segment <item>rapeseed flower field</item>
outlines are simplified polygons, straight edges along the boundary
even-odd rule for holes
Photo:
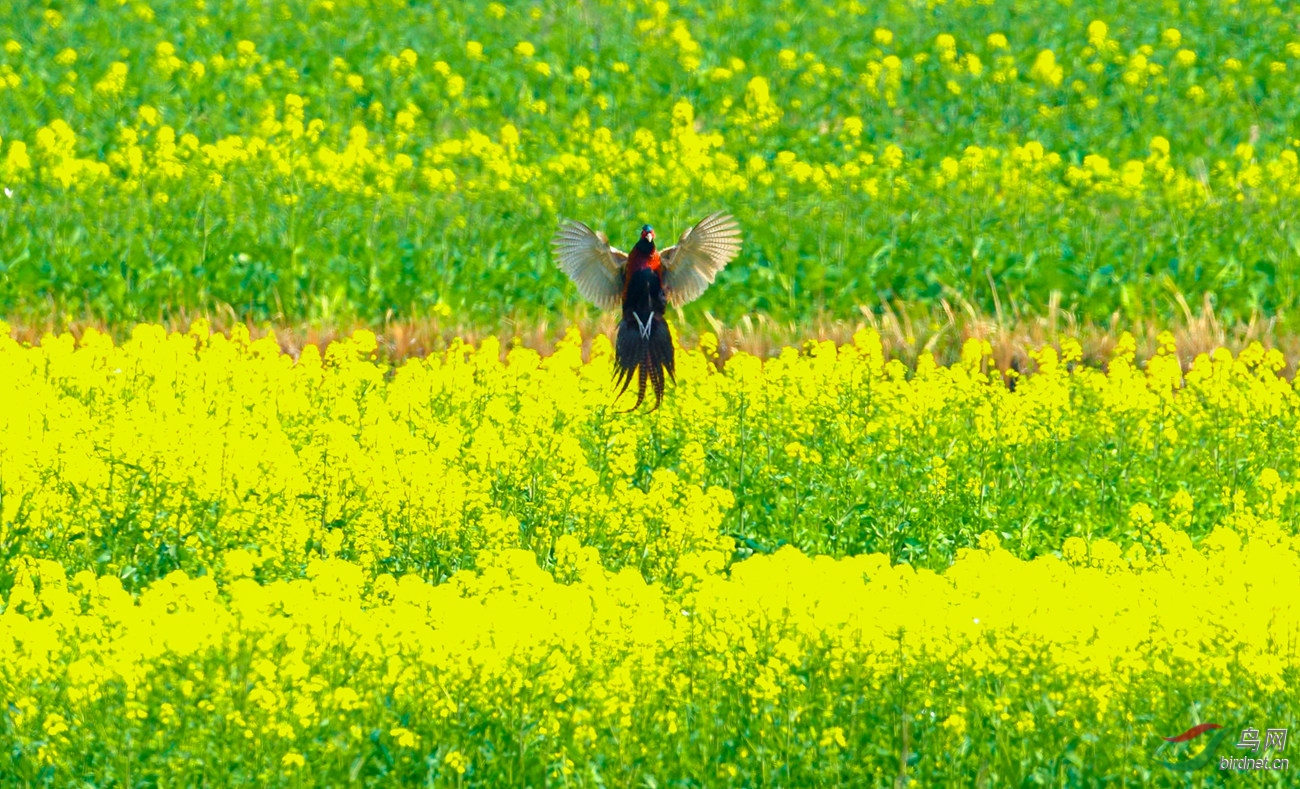
[[[214,334],[201,322],[184,334],[142,324],[120,345],[104,334],[48,336],[36,347],[0,340],[0,425],[5,607],[0,617],[6,770],[20,782],[331,784],[376,781],[464,785],[619,784],[686,779],[706,785],[880,785],[911,777],[921,784],[1173,781],[1150,757],[1160,741],[1211,714],[1224,725],[1295,719],[1300,637],[1295,431],[1300,401],[1276,351],[1203,354],[1184,374],[1171,342],[1140,368],[1125,337],[1104,371],[1078,363],[1077,343],[1044,348],[1012,389],[975,340],[953,366],[886,360],[874,331],[762,360],[738,354],[719,367],[712,337],[679,352],[679,383],[653,418],[613,417],[609,339],[570,334],[552,356],[490,340],[392,366],[378,361],[371,332],[290,358],[272,337]]]
[[[631,234],[643,222],[676,227],[726,205],[746,229],[746,252],[698,307],[729,323],[757,310],[781,320],[850,313],[884,300],[969,302],[982,310],[1041,312],[1053,291],[1080,317],[1105,321],[1113,313],[1181,319],[1175,296],[1199,305],[1208,293],[1227,320],[1297,311],[1300,43],[1293,4],[1271,0],[1139,4],[1100,0],[1051,1],[1032,15],[1010,0],[854,0],[806,6],[794,1],[717,4],[656,0],[559,5],[377,0],[162,0],[75,4],[44,0],[19,4],[0,26],[1,314],[28,319],[93,317],[111,322],[222,309],[260,319],[449,318],[476,327],[578,314],[545,246],[560,214]]]
[[[1270,733],[1300,725],[1300,403],[1293,346],[1300,312],[1300,13],[1279,0],[1057,0],[1027,5],[1013,0],[449,2],[382,0],[24,0],[0,12],[0,786],[339,786],[532,787],[1223,786],[1219,757],[1298,758]],[[693,220],[723,209],[738,218],[744,245],[700,299],[670,313],[677,375],[658,411],[628,415],[611,389],[615,349],[547,248],[561,216],[592,223],[623,249],[651,221],[667,246]],[[1050,326],[1014,366],[961,321]],[[835,323],[841,340],[802,339],[769,354],[736,349],[728,327],[793,332]],[[1195,320],[1239,327],[1232,349],[1186,339]],[[1293,768],[1257,771],[1257,785],[1293,786]],[[293,328],[314,327],[333,342],[280,343]],[[948,316],[917,338],[911,315]],[[433,340],[402,346],[405,327]],[[1258,752],[1237,738],[1265,732]],[[904,340],[881,336],[887,315]]]

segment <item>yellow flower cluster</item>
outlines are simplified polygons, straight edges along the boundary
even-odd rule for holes
[[[364,330],[321,351],[309,344],[296,359],[282,353],[273,334],[254,341],[240,325],[229,338],[199,322],[186,334],[140,324],[120,346],[104,333],[48,336],[35,348],[0,338],[0,397],[10,405],[0,416],[3,517],[28,529],[62,525],[43,545],[71,567],[145,573],[144,581],[178,568],[219,567],[228,549],[247,549],[263,577],[296,576],[310,557],[348,557],[371,572],[418,567],[447,573],[508,547],[529,547],[545,560],[561,537],[573,535],[611,567],[635,566],[650,578],[669,578],[696,562],[720,567],[733,547],[732,536],[779,540],[832,552],[876,550],[942,564],[979,532],[1009,517],[1042,523],[1015,538],[1022,550],[1053,550],[1068,535],[1123,535],[1125,543],[1148,542],[1150,534],[1125,520],[1134,505],[1198,511],[1179,522],[1199,535],[1233,513],[1249,511],[1293,526],[1296,464],[1283,436],[1300,421],[1300,403],[1279,352],[1253,345],[1235,358],[1225,350],[1198,357],[1184,374],[1171,334],[1142,370],[1131,335],[1121,337],[1106,371],[1080,365],[1081,347],[1070,339],[1035,353],[1036,371],[1007,383],[988,369],[988,342],[968,341],[959,364],[942,368],[924,354],[914,371],[884,356],[878,335],[864,329],[851,344],[813,343],[766,361],[737,353],[720,373],[716,340],[706,334],[697,350],[679,349],[677,386],[664,409],[650,420],[616,417],[611,394],[612,348],[603,334],[585,344],[572,330],[549,357],[490,338],[477,347],[456,341],[444,352],[389,368],[378,360],[378,339]],[[870,534],[894,518],[912,521],[906,537],[926,544],[917,555],[889,542],[898,532]],[[1073,491],[1068,502],[1035,504],[1051,485]],[[155,557],[140,557],[131,539],[168,547]],[[1092,456],[1121,446],[1126,468]],[[1117,470],[1115,479],[1095,479],[1097,464]],[[845,533],[826,535],[826,518],[838,521]]]
[[[755,188],[782,190],[808,182],[827,192],[847,190],[875,197],[882,191],[910,189],[932,177],[939,188],[952,181],[953,162],[961,162],[966,187],[998,196],[1062,199],[1077,185],[1125,194],[1168,193],[1167,210],[1195,210],[1213,195],[1230,199],[1258,193],[1267,199],[1284,200],[1298,189],[1295,151],[1275,148],[1259,162],[1250,143],[1210,167],[1213,184],[1168,161],[1170,145],[1163,136],[1151,136],[1152,158],[1111,165],[1109,151],[1095,150],[1081,167],[1062,164],[1064,152],[1038,142],[954,151],[925,150],[904,176],[888,152],[857,152],[863,119],[851,114],[834,121],[850,151],[840,156],[789,140],[795,152],[788,157],[771,148],[777,124],[813,99],[781,97],[827,81],[856,83],[894,107],[902,90],[916,90],[937,78],[956,95],[985,79],[1000,84],[1020,79],[1007,36],[997,31],[972,42],[944,33],[911,55],[901,51],[892,31],[880,27],[859,74],[788,48],[777,53],[777,74],[745,76],[741,99],[708,100],[709,119],[701,132],[692,105],[680,100],[669,131],[592,127],[591,113],[607,109],[609,94],[586,96],[561,122],[568,129],[560,146],[539,135],[522,151],[518,129],[504,115],[497,127],[473,129],[460,135],[432,134],[439,115],[484,109],[466,96],[466,76],[441,59],[424,75],[420,54],[409,46],[366,65],[333,58],[330,77],[357,94],[366,90],[366,76],[377,69],[395,80],[390,106],[374,101],[349,121],[334,120],[330,104],[292,92],[269,93],[267,80],[319,90],[286,60],[269,58],[254,41],[240,40],[232,52],[185,60],[181,48],[167,40],[154,45],[147,80],[180,81],[182,89],[202,95],[204,80],[229,79],[248,94],[250,123],[239,133],[202,138],[161,121],[176,112],[142,104],[121,107],[138,121],[112,142],[63,120],[50,120],[28,139],[10,138],[0,159],[0,180],[7,184],[56,183],[67,189],[77,183],[112,180],[133,191],[147,181],[160,191],[221,186],[238,169],[274,178],[269,187],[291,202],[305,184],[367,195],[455,190],[481,195],[528,188],[555,210],[550,183],[574,184],[574,197],[609,194],[634,177],[654,188],[669,180],[678,196],[735,197]],[[1198,61],[1178,29],[1169,28],[1152,44],[1120,45],[1104,21],[1092,21],[1070,72],[1051,48],[1021,54],[1033,60],[1025,90],[1067,88],[1066,96],[1093,110],[1111,75],[1134,90],[1165,90],[1190,78],[1180,74]],[[671,17],[667,3],[655,3],[636,29],[671,38],[685,71],[698,70],[701,51],[683,20]],[[548,85],[557,77],[534,43],[524,40],[509,48],[533,79]],[[1210,73],[1197,72],[1216,94],[1236,92],[1243,81],[1240,62],[1228,57]],[[113,60],[92,88],[98,96],[119,97],[133,77],[129,64]],[[21,85],[18,67],[30,69],[29,54],[12,39],[0,89]],[[754,70],[735,57],[709,71],[713,81],[726,82]],[[64,47],[51,59],[63,70],[77,65],[78,51]],[[422,110],[415,88],[428,80],[438,99]],[[1278,54],[1276,74],[1287,74],[1286,60],[1300,53],[1297,43]],[[1070,106],[1045,93],[1041,110],[1050,116]],[[579,88],[589,82],[593,70],[582,64],[571,69]],[[468,66],[484,58],[482,42],[468,41]],[[760,155],[746,162],[740,148],[760,143]],[[537,112],[552,103],[538,98],[527,105]],[[766,169],[773,157],[786,167]],[[1199,82],[1186,89],[1205,96]],[[320,115],[310,117],[308,100]]]
[[[919,188],[944,193],[948,200],[981,199],[991,204],[1036,205],[1088,201],[1104,195],[1122,199],[1143,214],[1201,214],[1226,203],[1247,201],[1269,207],[1300,197],[1300,160],[1291,148],[1262,159],[1248,142],[1201,172],[1173,165],[1167,138],[1154,136],[1147,157],[1114,163],[1104,154],[1086,154],[1078,165],[1036,141],[1005,147],[971,145],[931,161],[907,157],[897,145],[884,145],[874,152],[852,150],[833,160],[802,159],[792,151],[779,151],[770,161],[757,155],[743,161],[729,153],[723,133],[696,131],[694,107],[684,100],[676,103],[671,131],[663,137],[643,128],[627,139],[606,127],[590,128],[585,118],[578,121],[584,141],[561,153],[531,155],[520,147],[520,131],[509,123],[489,134],[473,131],[415,151],[411,135],[423,113],[413,105],[399,112],[382,135],[359,123],[322,139],[326,125],[321,118],[306,119],[302,96],[287,94],[281,111],[269,105],[255,133],[204,140],[161,123],[156,108],[139,106],[136,125],[123,128],[102,159],[78,153],[88,145],[61,119],[37,130],[32,145],[13,139],[0,163],[0,180],[12,187],[30,183],[72,189],[101,184],[131,192],[144,188],[164,200],[173,192],[191,189],[214,191],[231,181],[258,180],[284,204],[294,204],[307,186],[372,198],[382,195],[411,205],[429,194],[458,194],[478,200],[536,189],[543,210],[557,210],[554,184],[565,183],[570,197],[611,196],[624,184],[635,181],[685,199],[692,194],[724,203],[740,200],[753,188],[784,193],[811,191],[824,196],[850,194],[895,201]],[[765,80],[756,76],[747,88],[742,124],[768,125],[777,114]],[[863,124],[856,116],[844,121],[844,139],[856,144]]]
[[[809,558],[791,548],[738,563],[727,577],[701,568],[676,589],[648,583],[636,571],[610,572],[561,543],[559,566],[573,572],[566,583],[539,569],[533,554],[509,548],[437,585],[415,575],[369,574],[354,562],[312,559],[302,580],[257,583],[246,559],[230,560],[214,578],[173,572],[132,597],[115,576],[83,571],[69,578],[55,561],[20,559],[0,622],[0,674],[20,771],[93,763],[96,744],[135,742],[155,750],[148,767],[162,777],[190,783],[204,768],[184,754],[205,753],[219,766],[265,783],[288,779],[298,768],[341,777],[378,750],[399,775],[428,770],[448,782],[468,773],[482,785],[581,772],[618,755],[639,754],[639,769],[752,780],[762,774],[761,755],[785,752],[793,776],[875,782],[898,764],[867,747],[892,743],[890,723],[908,715],[918,774],[955,780],[988,755],[963,756],[974,738],[997,741],[999,749],[1093,737],[1080,754],[1097,770],[1139,776],[1123,758],[1151,750],[1184,719],[1188,697],[1211,706],[1216,721],[1260,714],[1265,699],[1285,697],[1300,660],[1292,646],[1300,636],[1300,539],[1257,520],[1218,530],[1197,550],[1181,532],[1165,531],[1159,552],[1126,560],[1107,539],[1066,547],[1065,558],[1016,559],[989,534],[942,575],[898,565],[879,555]],[[106,775],[132,758],[116,747],[99,764]],[[695,772],[676,755],[686,743],[696,743]],[[745,737],[753,754],[726,743],[725,736]],[[89,727],[110,719],[114,725],[98,736]],[[1015,762],[999,765],[1003,775],[1019,775]]]
[[[304,566],[307,550],[328,557],[344,552],[372,570],[391,561],[409,567],[413,543],[431,561],[444,552],[454,560],[515,545],[521,539],[519,514],[500,507],[503,486],[528,485],[528,540],[548,547],[564,533],[598,530],[606,537],[606,555],[661,577],[694,551],[715,551],[729,542],[718,535],[722,513],[733,505],[733,495],[718,487],[706,488],[669,470],[656,470],[645,489],[632,484],[645,434],[631,426],[609,425],[607,437],[609,495],[592,494],[602,479],[588,464],[587,448],[575,437],[542,426],[589,413],[611,372],[608,344],[599,363],[583,366],[574,345],[543,361],[533,350],[516,349],[503,366],[493,341],[478,349],[458,345],[440,359],[409,361],[391,381],[369,356],[376,348],[374,335],[364,332],[321,355],[312,345],[294,362],[281,354],[273,336],[251,343],[246,332],[230,341],[197,325],[191,334],[167,336],[161,328],[140,326],[129,343],[117,348],[106,335],[90,332],[76,346],[68,334],[26,351],[6,339],[4,400],[16,404],[4,417],[6,486],[21,493],[5,498],[5,514],[67,523],[69,548],[117,539],[126,519],[146,543],[166,542],[204,566],[219,564],[224,546],[256,546],[256,562],[277,574]],[[154,497],[144,518],[130,490]],[[59,467],[63,485],[45,486],[41,475]],[[88,513],[86,495],[102,499],[106,511]]]
[[[1105,371],[1081,365],[1077,342],[1043,349],[1013,387],[987,369],[988,344],[972,340],[951,368],[923,356],[914,370],[884,356],[878,336],[865,329],[847,346],[816,342],[765,361],[739,353],[720,365],[714,337],[679,352],[678,384],[654,418],[616,416],[610,407],[611,345],[570,333],[551,356],[489,340],[388,366],[370,332],[292,357],[238,326],[229,338],[198,322],[185,334],[142,324],[120,345],[104,334],[47,336],[35,347],[0,338],[0,542],[9,554],[0,573],[0,683],[16,775],[116,775],[142,757],[162,782],[193,783],[212,765],[259,783],[291,782],[299,769],[348,781],[362,774],[498,785],[582,776],[617,762],[616,775],[703,775],[735,785],[759,782],[768,759],[784,759],[792,783],[875,783],[898,771],[899,749],[918,755],[913,774],[941,783],[977,773],[992,741],[999,775],[1017,780],[1054,761],[1062,742],[1089,735],[1079,755],[1111,774],[1142,778],[1132,754],[1185,727],[1190,706],[1212,705],[1216,721],[1258,715],[1296,679],[1300,564],[1293,437],[1300,404],[1277,351],[1214,352],[1182,370],[1171,336],[1143,369],[1126,334]],[[1062,532],[1043,508],[1089,500],[1081,479],[1117,500],[1095,437],[1128,458],[1125,476],[1138,490],[1109,521],[1104,507]],[[1052,453],[1059,501],[1038,499],[1031,489],[1036,453]],[[1191,472],[1176,460],[1208,442],[1229,470],[1218,478],[1208,460]],[[891,524],[874,500],[904,499]],[[994,530],[966,530],[992,509]],[[900,715],[910,733],[895,743]]]

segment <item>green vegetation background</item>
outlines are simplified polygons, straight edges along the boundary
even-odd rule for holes
[[[731,209],[747,231],[744,251],[696,307],[729,321],[757,311],[782,320],[854,315],[883,301],[967,301],[983,311],[1043,311],[1052,293],[1082,318],[1180,315],[1176,293],[1197,305],[1205,295],[1226,320],[1293,314],[1297,298],[1294,174],[1282,154],[1295,148],[1300,62],[1294,10],[1273,2],[844,3],[545,4],[290,2],[190,2],[19,5],[0,25],[0,209],[0,313],[20,319],[130,321],[229,309],[242,318],[316,321],[451,316],[463,327],[589,314],[550,260],[547,242],[561,214],[604,227],[625,247],[641,222],[653,222],[667,240],[708,210]],[[285,174],[262,155],[223,165],[180,145],[181,171],[162,175],[157,154],[163,126],[202,145],[258,138],[304,157]],[[1106,169],[1150,159],[1156,137],[1168,141],[1170,176],[1161,181],[1150,166],[1137,189],[1098,187]],[[356,181],[327,182],[341,166],[315,150],[344,151],[358,124],[379,164],[359,168]],[[1034,141],[1061,163],[1021,183],[1003,176],[1014,149]],[[303,121],[319,120],[317,143],[288,140],[286,98],[304,98]],[[707,140],[690,157],[669,143],[684,124]],[[107,166],[93,179],[66,169],[70,157]],[[971,161],[967,146],[1002,152],[996,164]],[[961,176],[941,184],[945,158],[961,162]],[[423,170],[431,166],[456,178],[435,187]],[[608,145],[595,152],[600,127],[609,128]],[[680,101],[690,102],[692,117],[673,116]],[[76,139],[47,131],[62,120]],[[383,169],[401,151],[412,164]]]

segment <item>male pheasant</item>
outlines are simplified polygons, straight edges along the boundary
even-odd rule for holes
[[[664,316],[667,305],[679,307],[699,297],[740,250],[741,234],[737,221],[724,211],[710,214],[682,234],[677,244],[661,251],[655,248],[655,233],[650,225],[642,226],[639,239],[628,254],[611,246],[606,235],[574,220],[563,220],[552,242],[559,266],[573,281],[582,296],[605,310],[621,305],[623,313],[615,345],[615,384],[621,384],[617,397],[625,393],[634,375],[638,380],[638,397],[631,410],[636,410],[644,400],[648,381],[653,385],[656,398],[654,410],[662,403],[666,375],[675,380],[672,338]]]

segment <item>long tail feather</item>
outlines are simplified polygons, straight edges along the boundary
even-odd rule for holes
[[[637,410],[645,399],[648,384],[652,387],[655,395],[655,404],[651,411],[655,410],[662,404],[665,388],[665,373],[675,381],[674,351],[670,331],[662,317],[654,316],[647,337],[635,321],[626,319],[619,326],[615,349],[615,386],[619,388],[616,399],[626,392],[635,375],[638,385],[636,402],[628,412]]]

